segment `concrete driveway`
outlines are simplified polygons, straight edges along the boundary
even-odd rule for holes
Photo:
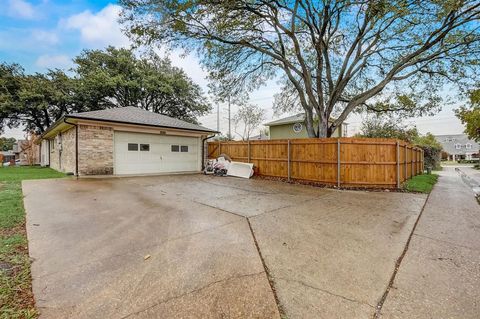
[[[291,318],[371,318],[375,311],[375,307],[388,285],[397,259],[401,254],[426,197],[418,194],[340,191],[267,181],[192,175],[100,179],[24,181],[23,186],[27,216],[27,227],[32,265],[33,288],[38,308],[44,318],[276,318],[281,316]]]

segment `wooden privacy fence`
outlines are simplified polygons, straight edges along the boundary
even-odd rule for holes
[[[343,187],[372,187],[397,188],[406,180],[421,173],[424,165],[423,150],[400,140],[392,139],[366,138],[309,138],[305,139],[249,141],[220,141],[208,143],[208,158],[216,158],[221,154],[225,154],[231,157],[233,161],[246,162],[254,164],[256,174],[260,175],[315,182]]]

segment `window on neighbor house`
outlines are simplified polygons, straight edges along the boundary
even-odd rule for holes
[[[456,145],[455,143],[455,149],[461,149],[461,145],[457,143]]]
[[[186,146],[182,145],[181,148],[181,152],[188,152],[188,146]]]
[[[180,148],[179,145],[171,145],[171,152],[179,152]]]
[[[466,146],[466,149],[472,149],[472,144],[468,143],[464,146]]]
[[[134,143],[128,143],[128,151],[138,151],[138,144]]]
[[[140,151],[150,151],[150,144],[140,144]]]

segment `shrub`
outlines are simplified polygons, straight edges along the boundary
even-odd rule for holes
[[[442,150],[442,146],[435,138],[431,133],[427,133],[426,135],[422,136],[418,136],[413,140],[414,144],[421,148],[424,152],[424,167],[430,167],[433,169],[438,169],[440,166],[441,156]]]

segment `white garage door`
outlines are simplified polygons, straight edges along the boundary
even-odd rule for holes
[[[115,132],[114,158],[115,164],[115,174],[141,174],[196,171],[199,170],[200,161],[199,150],[200,139],[195,137],[171,136],[150,134],[123,132]]]

